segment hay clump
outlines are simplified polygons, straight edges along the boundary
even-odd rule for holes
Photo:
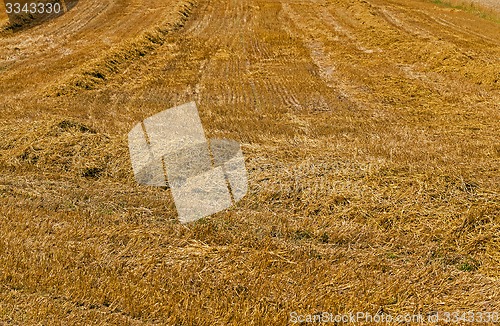
[[[128,166],[125,161],[129,158],[126,154],[126,144],[120,139],[111,137],[82,122],[68,119],[47,121],[43,123],[39,123],[34,126],[12,129],[2,142],[0,148],[5,149],[0,153],[1,162],[13,168],[18,169],[37,170],[37,172],[66,174],[93,179],[104,177],[116,177],[118,172],[122,177],[128,174]]]

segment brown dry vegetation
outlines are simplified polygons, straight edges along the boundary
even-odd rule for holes
[[[500,311],[500,121],[500,24],[467,11],[416,0],[221,1],[209,0],[81,0],[73,10],[55,20],[16,31],[9,29],[5,17],[0,17],[0,238],[0,324],[142,325],[287,324],[291,310],[305,315],[319,312],[430,313],[437,311]],[[195,99],[208,137],[229,138],[242,142],[249,178],[250,193],[236,206],[187,226],[179,225],[169,190],[139,186],[133,180],[125,135],[135,123],[159,111]]]

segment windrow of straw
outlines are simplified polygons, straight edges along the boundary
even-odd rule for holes
[[[176,4],[177,8],[171,11],[173,13],[160,24],[149,30],[142,33],[136,38],[132,40],[125,41],[107,52],[102,56],[77,69],[73,72],[69,74],[67,78],[55,85],[50,85],[47,90],[47,96],[58,96],[77,93],[80,90],[85,90],[94,89],[96,85],[103,83],[114,75],[120,72],[128,64],[139,58],[147,55],[163,44],[168,34],[183,27],[196,4],[196,1],[189,0],[187,1],[181,1]]]

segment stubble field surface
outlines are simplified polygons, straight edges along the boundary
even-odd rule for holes
[[[281,325],[289,323],[291,311],[300,314],[365,312],[373,314],[428,314],[457,311],[500,312],[500,27],[498,15],[493,9],[400,0],[320,0],[298,1],[272,0],[101,0],[80,0],[72,10],[54,20],[10,29],[6,15],[0,17],[0,324],[13,325],[152,325]],[[249,178],[249,194],[233,207],[192,224],[180,225],[169,189],[138,186],[134,180],[127,148],[127,132],[138,122],[164,109],[195,100],[208,138],[229,138],[241,142]]]

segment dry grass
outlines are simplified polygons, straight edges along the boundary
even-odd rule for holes
[[[0,135],[0,322],[9,325],[55,324],[276,325],[287,324],[291,310],[302,314],[355,312],[430,313],[437,311],[500,311],[500,141],[500,25],[462,10],[452,10],[429,3],[398,0],[342,1],[173,1],[168,5],[139,1],[81,2],[72,11],[47,24],[0,36]],[[187,226],[178,224],[170,190],[138,186],[133,180],[125,135],[136,122],[168,107],[196,99],[208,137],[230,138],[242,143],[249,176],[249,194],[234,207]],[[104,78],[88,75],[97,70]]]
[[[430,0],[434,3],[443,6],[466,11],[476,15],[482,18],[491,20],[495,22],[500,23],[500,3],[495,0],[452,0],[445,1],[441,0]]]

